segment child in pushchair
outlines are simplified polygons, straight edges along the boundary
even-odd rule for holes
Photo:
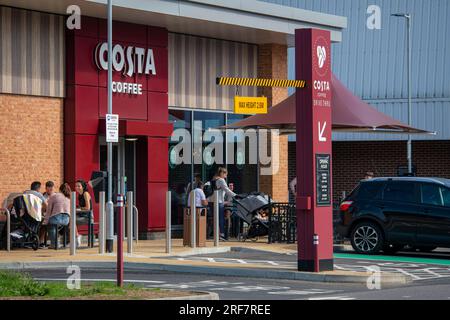
[[[12,247],[30,247],[36,251],[39,247],[39,230],[42,219],[42,210],[41,206],[42,204],[39,198],[32,194],[24,194],[14,198],[11,210],[11,235],[10,233]]]
[[[247,231],[238,235],[238,240],[243,241],[250,239],[253,241],[257,241],[259,237],[262,237],[268,235],[269,228],[268,223],[268,216],[269,202],[265,194],[256,192],[254,192],[249,194],[239,195],[234,198],[234,202],[236,206],[234,214],[248,225]]]

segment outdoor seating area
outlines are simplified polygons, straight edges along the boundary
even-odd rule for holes
[[[45,192],[41,193],[41,184],[38,180],[30,184],[30,190],[10,193],[4,200],[0,209],[0,247],[9,250],[17,248],[33,249],[34,250],[51,248],[56,250],[67,247],[70,233],[69,226],[71,210],[71,189],[68,183],[61,184],[58,191],[55,190],[55,184],[51,181],[47,181],[45,185]],[[94,245],[95,229],[94,216],[91,197],[87,189],[87,183],[79,179],[75,184],[77,199],[73,199],[77,203],[75,211],[76,216],[76,246],[81,247],[81,235],[82,231],[78,232],[77,226],[86,226],[88,238],[87,244],[91,249]]]

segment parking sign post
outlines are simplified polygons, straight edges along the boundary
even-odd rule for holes
[[[112,190],[113,150],[113,141],[107,141],[107,170],[108,180],[107,205],[106,205],[108,226],[106,232],[106,251],[110,254],[113,250],[113,242],[114,224],[113,220],[114,216],[114,207],[112,199]],[[108,61],[108,75],[107,98],[107,110],[108,114],[112,114],[113,110],[112,105],[112,53],[113,49],[112,42],[112,0],[107,0],[107,23]],[[108,123],[106,126],[108,127]]]

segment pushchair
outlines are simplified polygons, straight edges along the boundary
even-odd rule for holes
[[[35,251],[39,249],[39,231],[41,224],[42,217],[41,212],[34,195],[21,195],[14,198],[11,213],[11,235],[10,233],[12,247],[26,247],[30,246]]]
[[[266,195],[262,193],[254,192],[253,193],[237,195],[239,196],[234,199],[235,209],[234,214],[249,225],[245,232],[239,233],[238,237],[238,241],[245,241],[249,239],[253,241],[257,241],[259,237],[267,236],[269,231],[269,225],[268,214],[270,203]]]

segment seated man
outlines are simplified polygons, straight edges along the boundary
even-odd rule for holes
[[[24,194],[32,194],[38,197],[42,202],[42,211],[45,212],[47,205],[47,201],[43,194],[40,191],[41,187],[41,183],[38,181],[36,181],[32,183],[30,189],[25,191],[24,190]]]
[[[195,204],[197,208],[200,207],[207,207],[208,205],[208,201],[203,190],[203,182],[199,181],[201,182],[197,182],[196,187],[194,190],[195,194]],[[188,200],[187,205],[189,208],[191,201],[190,196],[191,196],[190,192],[188,195]]]
[[[31,185],[29,190],[24,191],[24,194],[31,194],[39,198],[42,202],[42,215],[44,215],[46,211],[48,202],[44,195],[40,192],[41,186],[41,182],[37,181],[34,181]],[[42,225],[39,231],[40,245],[41,248],[45,248],[47,246],[44,242],[45,235],[46,231],[46,227]]]

